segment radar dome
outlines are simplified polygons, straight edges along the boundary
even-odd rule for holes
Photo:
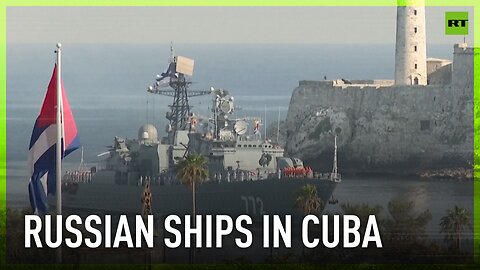
[[[158,136],[157,129],[151,124],[146,124],[141,127],[140,128],[138,132],[138,140],[140,141],[153,142],[157,142],[158,140]]]

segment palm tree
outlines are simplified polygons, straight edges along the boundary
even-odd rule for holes
[[[297,194],[295,201],[295,206],[301,210],[305,216],[308,215],[318,213],[323,206],[322,199],[318,195],[317,190],[315,186],[311,184],[306,184],[308,185],[303,186]]]
[[[176,166],[177,176],[185,184],[192,188],[192,209],[193,223],[195,226],[196,204],[196,184],[200,184],[207,179],[208,175],[207,161],[204,156],[197,154],[188,154],[185,158],[181,159]]]
[[[420,243],[419,241],[425,234],[426,226],[433,217],[428,209],[422,212],[419,212],[414,202],[405,199],[401,197],[395,197],[388,204],[387,210],[391,218],[388,218],[383,220],[386,233],[389,237],[388,240],[409,245],[411,244]]]
[[[207,165],[206,166],[207,161],[204,156],[197,154],[188,154],[187,156],[179,161],[176,166],[177,177],[182,180],[182,182],[192,188],[192,221],[193,227],[196,227],[196,184],[199,184],[207,179],[208,175],[209,175]],[[190,259],[191,263],[194,263],[195,257],[195,241],[193,241],[192,249],[190,249]]]
[[[466,209],[461,207],[455,206],[454,209],[447,210],[447,215],[441,218],[440,224],[441,228],[440,232],[445,234],[445,240],[452,243],[452,247],[453,247],[458,251],[460,251],[460,240],[463,229],[464,230],[467,226],[471,231],[472,227],[471,221],[472,219],[471,213]]]
[[[323,201],[319,196],[315,185],[307,184],[300,189],[297,193],[295,200],[294,206],[302,211],[305,216],[312,214],[318,214],[323,207]],[[305,246],[303,246],[302,251],[302,259],[305,260],[306,258],[305,250]],[[309,256],[313,256],[312,252]]]

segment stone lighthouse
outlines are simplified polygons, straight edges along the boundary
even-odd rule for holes
[[[398,0],[397,14],[396,35],[395,66],[395,85],[427,85],[426,43],[425,22],[425,9],[424,0]]]

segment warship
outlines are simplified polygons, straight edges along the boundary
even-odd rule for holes
[[[149,186],[152,213],[160,215],[175,214],[179,215],[190,214],[192,210],[192,189],[176,177],[175,166],[180,160],[190,153],[197,153],[206,157],[209,174],[208,179],[196,187],[196,202],[197,214],[227,214],[232,216],[246,214],[254,218],[266,214],[284,214],[301,215],[300,211],[294,208],[295,195],[307,184],[314,185],[324,205],[331,200],[333,191],[342,178],[337,171],[335,136],[335,153],[332,173],[319,173],[304,165],[300,159],[284,156],[284,150],[279,144],[263,138],[260,132],[261,119],[245,117],[237,119],[232,116],[235,109],[234,98],[227,90],[212,88],[208,91],[198,91],[188,89],[191,83],[188,79],[192,76],[194,60],[180,56],[173,56],[172,48],[167,70],[156,78],[155,83],[147,88],[147,92],[173,97],[173,102],[166,116],[169,123],[166,128],[166,136],[159,139],[156,127],[151,124],[144,124],[138,131],[138,138],[130,139],[115,137],[113,144],[108,151],[98,155],[104,159],[97,166],[65,173],[63,180],[63,207],[65,212],[82,213],[112,213],[133,214],[141,212],[145,184]],[[211,116],[203,118],[194,114],[189,103],[189,98],[204,95],[212,95]]]

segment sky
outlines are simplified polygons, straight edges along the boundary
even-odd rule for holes
[[[7,7],[7,44],[28,43],[47,43],[54,44],[58,42],[79,44],[86,43],[166,44],[172,41],[176,43],[187,43],[224,44],[241,43],[260,44],[264,43],[329,44],[368,44],[395,43],[396,7]],[[470,35],[465,38],[469,44],[473,44],[473,9],[466,7],[426,7],[427,42],[431,44],[451,44],[463,41],[463,36],[444,36],[444,11],[469,11]]]

